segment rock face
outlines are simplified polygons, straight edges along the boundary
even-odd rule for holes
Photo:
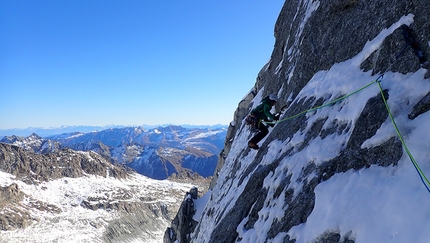
[[[122,212],[127,212],[124,216],[119,219],[111,221],[108,226],[103,238],[105,242],[113,243],[116,242],[126,242],[132,239],[144,239],[151,235],[165,226],[165,222],[171,219],[170,213],[166,204],[159,202],[155,203],[137,202],[129,203],[131,202],[121,202],[103,206]]]
[[[397,106],[395,117],[405,123],[428,114],[430,104],[429,91],[404,101],[398,101],[391,91],[391,84],[381,93],[377,89],[360,103],[353,100],[334,105],[324,111],[316,111],[278,123],[261,143],[258,151],[247,149],[247,142],[251,136],[244,123],[244,118],[267,94],[276,93],[280,98],[275,108],[290,105],[282,117],[286,118],[322,105],[347,93],[327,91],[326,96],[316,96],[318,85],[310,82],[336,68],[337,63],[351,62],[351,68],[367,75],[369,82],[376,79],[379,74],[391,75],[395,73],[407,80],[407,73],[414,73],[428,80],[429,74],[421,69],[417,57],[410,46],[406,45],[400,27],[407,22],[421,40],[423,53],[429,53],[430,30],[427,19],[430,8],[428,2],[422,0],[404,1],[382,1],[374,2],[350,0],[322,1],[306,1],[292,0],[285,3],[276,22],[274,32],[276,41],[270,60],[259,73],[253,90],[240,102],[235,114],[235,118],[228,130],[224,148],[211,184],[212,196],[190,242],[202,243],[209,242],[249,242],[249,235],[260,231],[260,238],[253,238],[251,242],[280,242],[287,243],[302,242],[295,237],[305,237],[287,233],[292,229],[307,222],[316,207],[316,187],[348,171],[361,171],[371,168],[396,168],[400,162],[404,164],[402,144],[395,132],[370,144],[390,123],[383,96]],[[342,232],[336,229],[328,229],[310,242],[354,242],[361,232]],[[331,156],[323,156],[324,152],[315,147],[316,141],[337,141],[336,149]],[[346,69],[342,77],[327,77],[320,82],[333,82],[340,79],[338,86],[348,86],[349,74]],[[377,40],[381,36],[385,37],[374,51],[365,44],[372,40]],[[342,117],[343,111],[354,108],[359,111],[352,117]]]
[[[198,189],[195,187],[190,190],[190,192],[186,194],[185,198],[180,207],[177,214],[172,222],[171,227],[167,228],[165,233],[163,243],[174,243],[178,241],[182,243],[189,243],[191,238],[189,237],[194,230],[198,222],[193,219],[194,212],[195,213],[193,200],[198,199]]]
[[[0,210],[10,205],[14,205],[7,211],[3,211],[0,217],[0,230],[13,230],[19,228],[23,228],[30,224],[31,217],[28,213],[17,207],[18,204],[22,199],[24,195],[19,189],[17,184],[11,184],[10,186],[0,187],[0,199],[1,197],[0,206]]]

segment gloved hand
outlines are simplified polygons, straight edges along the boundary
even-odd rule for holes
[[[280,119],[280,114],[279,113],[274,116],[274,120],[277,121]]]

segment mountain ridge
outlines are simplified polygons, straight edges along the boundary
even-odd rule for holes
[[[146,129],[151,129],[159,127],[163,127],[172,125],[175,126],[179,126],[187,128],[218,128],[227,127],[228,125],[219,124],[211,125],[203,125],[181,124],[170,124],[150,125],[116,125],[96,126],[74,125],[65,125],[57,127],[36,127],[18,128],[0,129],[0,138],[7,136],[14,136],[12,135],[21,136],[29,136],[33,133],[40,135],[42,137],[46,137],[60,134],[78,132],[85,133],[104,130],[112,128],[138,127],[143,127]]]
[[[160,127],[147,130],[142,127],[111,128],[100,131],[94,131],[87,133],[75,132],[49,136],[44,138],[34,133],[27,137],[11,136],[6,136],[0,141],[22,147],[28,151],[45,154],[58,151],[65,148],[69,148],[80,151],[93,151],[111,160],[114,163],[124,164],[142,174],[157,179],[165,179],[169,177],[174,173],[197,173],[204,177],[209,177],[213,175],[219,154],[222,149],[224,139],[226,131],[226,127],[214,128],[187,128],[170,125],[172,126]]]

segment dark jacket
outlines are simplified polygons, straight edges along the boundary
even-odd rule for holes
[[[274,115],[270,113],[270,111],[272,108],[272,101],[267,97],[262,100],[262,103],[252,110],[251,113],[253,115],[258,119],[261,120],[268,120],[266,119],[274,120]]]

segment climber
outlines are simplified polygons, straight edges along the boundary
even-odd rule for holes
[[[261,122],[264,121],[278,121],[279,119],[279,114],[277,115],[273,115],[270,111],[272,108],[276,103],[278,99],[277,95],[272,94],[262,100],[262,103],[252,110],[250,116],[254,116],[256,118],[257,122],[255,122],[255,128],[259,130],[259,132],[248,142],[248,146],[253,149],[259,149],[259,146],[256,144],[260,141],[268,134],[268,128]],[[275,124],[269,124],[272,126]]]

